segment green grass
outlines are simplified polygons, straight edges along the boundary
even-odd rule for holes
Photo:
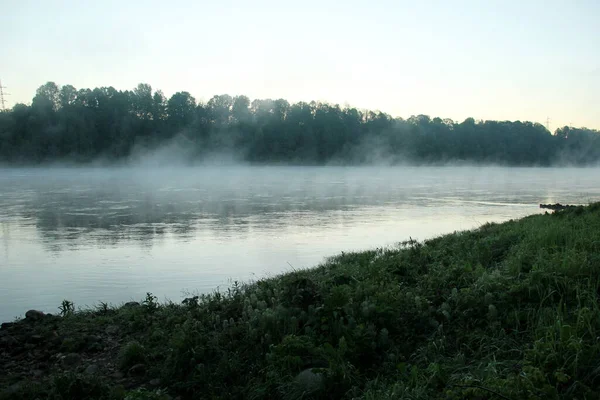
[[[78,371],[65,372],[53,368],[45,378],[11,395],[15,398],[68,398],[73,389],[89,398],[184,398],[309,399],[591,399],[600,397],[600,202],[588,206],[496,224],[487,224],[473,231],[455,233],[421,243],[410,241],[395,248],[337,255],[319,267],[289,273],[250,284],[236,284],[226,292],[191,298],[181,304],[158,304],[150,294],[139,307],[112,309],[103,305],[94,311],[70,312],[56,322],[59,331],[78,343],[77,332],[104,332],[109,325],[119,327],[115,339],[99,353],[124,371],[138,362],[147,364],[147,374],[124,390],[108,375],[90,378]],[[322,375],[308,391],[296,378],[301,371],[313,368]],[[160,388],[148,386],[150,379],[160,379]],[[85,343],[81,351],[86,356]]]

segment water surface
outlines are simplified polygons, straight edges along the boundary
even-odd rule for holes
[[[201,293],[225,287],[233,280],[245,281],[317,264],[326,257],[340,252],[392,245],[409,238],[425,239],[444,233],[476,227],[486,222],[497,222],[541,212],[539,203],[586,203],[600,200],[600,169],[544,169],[449,167],[340,168],[334,167],[204,167],[200,168],[97,169],[89,168],[61,169],[0,169],[0,321],[10,320],[31,308],[54,312],[63,299],[73,300],[77,306],[93,305],[103,301],[115,304],[143,297],[146,292],[152,292],[162,300],[180,301],[187,293]]]

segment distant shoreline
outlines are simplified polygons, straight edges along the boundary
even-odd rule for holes
[[[547,127],[537,122],[463,119],[459,121],[420,114],[404,119],[378,111],[321,102],[303,102],[291,103],[283,99],[250,99],[246,96],[215,95],[207,103],[198,103],[188,91],[177,92],[167,100],[162,92],[142,82],[133,90],[117,90],[113,87],[77,89],[70,85],[59,86],[52,81],[39,87],[30,105],[18,104],[11,109],[0,113],[0,163],[29,164],[60,162],[118,163],[122,160],[147,163],[229,162],[316,165],[344,164],[349,165],[377,164],[486,163],[517,166],[596,165],[600,163],[600,131],[583,127],[562,126],[552,132]]]

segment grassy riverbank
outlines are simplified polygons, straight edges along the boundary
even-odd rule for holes
[[[129,399],[192,398],[307,399],[311,398],[380,399],[580,399],[600,397],[600,376],[600,203],[544,215],[538,215],[500,224],[488,224],[477,230],[448,235],[421,243],[411,242],[396,248],[338,255],[317,268],[290,273],[248,285],[237,285],[224,294],[187,299],[183,304],[158,304],[150,294],[143,302],[116,309],[101,304],[94,310],[73,312],[71,303],[61,305],[62,316],[44,316],[31,312],[25,320],[0,328],[0,378],[0,399],[75,398]]]

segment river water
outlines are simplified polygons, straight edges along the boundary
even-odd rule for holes
[[[345,251],[391,246],[410,237],[421,240],[457,230],[471,229],[489,221],[498,222],[542,212],[538,203],[586,204],[600,199],[600,169],[553,169],[484,167],[228,167],[169,168],[64,168],[0,169],[0,321],[11,320],[32,308],[55,313],[63,299],[74,300],[76,307],[92,306],[101,301],[117,304],[142,298],[150,291],[162,301],[168,299],[178,302],[191,293],[204,293],[228,286],[233,280],[248,281],[290,270],[317,265],[326,257]]]

